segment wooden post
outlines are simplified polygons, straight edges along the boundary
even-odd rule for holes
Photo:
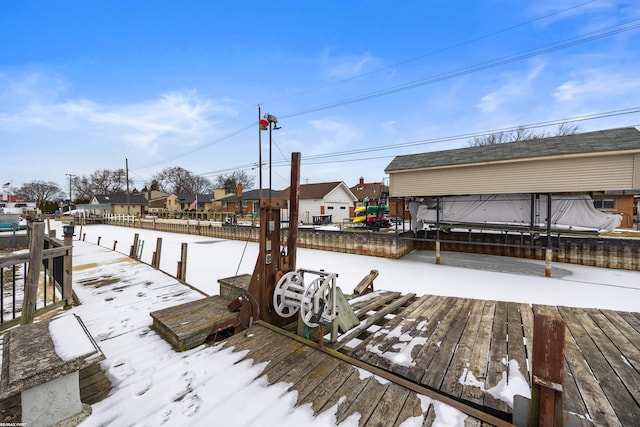
[[[301,152],[292,152],[291,171],[290,192],[289,211],[288,243],[287,254],[289,258],[288,267],[290,271],[296,271],[297,251],[298,225],[299,215],[299,196],[300,190],[299,186],[300,174],[300,162]]]
[[[116,251],[117,241],[118,240],[114,240],[113,249],[111,250]]]
[[[545,251],[545,277],[551,277],[551,272],[552,254],[552,250],[548,247]]]
[[[52,238],[56,238],[56,230],[52,230],[50,229],[48,233],[49,237]]]
[[[73,228],[70,233],[64,233],[64,245],[70,247],[67,253],[64,258],[63,265],[63,281],[62,288],[63,286],[64,309],[68,309],[72,308],[72,267],[73,263],[72,259],[73,253],[72,247],[73,243]]]
[[[32,323],[34,318],[37,299],[37,292],[39,281],[44,245],[44,222],[33,222],[30,225],[29,254],[29,264],[25,287],[21,323],[23,325]]]
[[[181,254],[179,264],[179,275],[178,279],[184,281],[186,280],[187,255],[187,243],[182,243],[181,246]]]
[[[435,263],[438,265],[442,264],[441,263],[441,258],[440,241],[436,241],[435,244]]]
[[[101,237],[102,236],[99,236],[97,242],[98,247],[100,245]]]
[[[529,427],[548,426],[559,427],[563,425],[563,394],[564,360],[565,322],[560,319],[534,314],[532,375],[531,406],[529,417]]]
[[[162,243],[162,239],[160,236],[158,239],[157,237],[156,249],[154,253],[154,257],[152,265],[154,268],[159,269],[160,261],[161,257]]]
[[[134,258],[136,258],[136,251],[138,246],[139,234],[140,233],[135,233],[133,243],[130,249],[130,252],[129,257]]]

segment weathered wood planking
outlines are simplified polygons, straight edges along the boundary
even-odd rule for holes
[[[223,345],[237,351],[246,352],[242,360],[252,359],[254,364],[268,363],[260,375],[266,377],[270,384],[283,382],[290,384],[289,390],[298,392],[298,405],[310,404],[316,415],[327,410],[334,411],[338,424],[347,419],[358,419],[358,425],[363,427],[386,426],[398,426],[411,417],[423,417],[423,425],[429,426],[436,420],[433,404],[423,407],[423,403],[416,393],[401,385],[392,382],[384,381],[371,374],[363,375],[363,371],[336,357],[320,351],[260,325],[256,325],[246,333],[237,334],[224,341]],[[468,415],[465,425],[480,426],[482,422]]]
[[[427,385],[435,389],[442,389],[442,384],[447,373],[452,367],[451,362],[461,339],[463,332],[467,325],[470,313],[472,312],[472,305],[473,301],[470,299],[460,299],[460,308],[457,314],[450,323],[450,327],[437,346],[431,347],[433,351],[433,356],[428,368],[424,368],[422,376],[419,380],[419,383]],[[452,372],[456,380],[463,374],[462,370]]]
[[[474,348],[477,338],[481,333],[480,329],[483,327],[481,321],[485,305],[485,301],[473,300],[468,320],[456,347],[455,347],[450,366],[442,374],[444,377],[440,390],[452,396],[460,397],[463,391],[463,384],[460,380],[464,375],[473,354]]]
[[[487,377],[485,385],[485,391],[499,383],[508,367],[502,361],[508,360],[507,339],[507,328],[508,302],[497,301],[493,322],[492,336],[488,364]],[[508,405],[504,401],[494,398],[488,391],[484,396],[484,405],[504,412],[509,412]]]
[[[217,328],[231,327],[237,318],[238,313],[230,312],[227,308],[227,301],[219,295],[215,295],[149,313],[153,319],[153,328],[178,351],[184,351],[201,345]]]
[[[625,387],[620,387],[620,375],[611,365],[623,364],[619,352],[614,353],[609,347],[610,342],[597,328],[593,329],[590,324],[585,324],[588,316],[581,314],[578,309],[558,307],[563,319],[566,323],[567,328],[572,335],[591,371],[600,384],[605,395],[608,399],[622,425],[632,425],[638,421],[638,405]]]
[[[464,384],[462,392],[460,396],[462,400],[469,401],[476,404],[482,405],[484,400],[484,390],[471,382],[472,377],[481,384],[487,384],[487,378],[488,362],[487,357],[491,345],[492,333],[492,325],[495,312],[495,301],[485,301],[480,321],[481,327],[478,328],[478,334],[473,346],[472,356],[468,361],[466,375],[462,379]]]
[[[574,379],[580,396],[590,417],[593,421],[595,425],[618,426],[623,425],[618,418],[599,381],[595,378],[593,373],[587,363],[580,347],[577,343],[575,334],[579,332],[577,328],[571,329],[567,328],[568,330],[565,337],[565,357],[572,375],[570,376],[565,371],[565,383]],[[563,318],[557,307],[539,306],[534,304],[534,312],[556,317]],[[565,396],[565,401],[568,399],[576,404],[577,399],[570,396]]]
[[[565,346],[565,373],[564,388],[565,410],[575,413],[580,417],[593,419],[596,425],[632,425],[640,415],[640,336],[640,318],[637,314],[593,309],[583,309],[504,302],[473,300],[428,296],[422,296],[399,312],[376,332],[363,337],[361,342],[347,354],[353,357],[440,391],[448,395],[508,414],[511,410],[507,403],[485,392],[498,384],[505,374],[514,378],[509,361],[517,361],[520,375],[530,384],[531,377],[528,355],[532,352],[533,316],[534,312],[562,318],[567,322],[568,330]],[[426,344],[414,347],[411,364],[394,362],[394,355],[402,346],[400,336],[426,339]]]

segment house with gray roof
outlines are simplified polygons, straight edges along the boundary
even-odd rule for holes
[[[390,193],[391,197],[414,198],[433,196],[533,193],[574,194],[590,194],[599,209],[623,215],[623,226],[631,227],[633,219],[633,195],[640,192],[640,131],[634,127],[620,128],[500,144],[398,156],[394,158],[385,170],[390,180]]]
[[[109,206],[109,213],[123,215],[144,215],[148,202],[145,196],[141,194],[121,195],[111,195],[95,194],[91,200],[90,204]]]

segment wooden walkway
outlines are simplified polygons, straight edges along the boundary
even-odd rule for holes
[[[578,415],[584,426],[594,425],[619,426],[635,426],[640,418],[640,314],[591,309],[584,309],[425,295],[403,294],[397,292],[379,291],[351,299],[350,303],[360,322],[358,326],[343,333],[335,343],[324,343],[330,348],[376,369],[393,375],[460,403],[476,408],[502,419],[512,419],[513,392],[529,397],[531,380],[529,357],[532,353],[534,313],[562,318],[567,326],[565,349],[564,410]],[[151,313],[155,328],[179,351],[201,344],[212,331],[227,328],[237,315],[226,310],[226,301],[219,297],[211,297]],[[270,361],[266,371],[271,382],[284,378],[298,384],[306,375],[323,377],[334,369],[325,356],[316,354],[313,350],[268,334],[261,340],[242,340],[242,333],[229,339],[230,344],[250,351],[247,356],[257,361]],[[360,395],[360,382],[347,386],[347,399]],[[314,403],[314,410],[322,412],[327,402]],[[303,401],[306,384],[302,382],[297,388]],[[378,405],[376,398],[371,396],[367,404]],[[292,332],[297,329],[294,323],[286,328]],[[317,331],[311,331],[311,336],[317,338]],[[302,375],[297,369],[306,369]]]
[[[509,414],[511,410],[508,404],[489,393],[506,376],[511,381],[525,381],[530,388],[529,356],[532,351],[533,314],[538,313],[561,318],[567,323],[565,351],[564,409],[592,422],[598,426],[635,426],[640,418],[640,313],[615,312],[607,310],[585,309],[454,298],[427,295],[414,298],[407,304],[394,310],[392,315],[387,314],[376,324],[359,334],[350,334],[357,339],[347,343],[340,340],[334,345],[353,357],[464,402],[477,405],[494,414]],[[390,293],[381,292],[377,298],[356,299],[352,305],[365,321],[378,310],[383,310],[400,297],[389,299]],[[375,299],[381,300],[388,299],[374,309]],[[365,316],[358,307],[367,307]]]
[[[340,353],[329,350],[325,352],[316,349],[312,342],[288,336],[280,329],[259,322],[246,333],[237,334],[225,341],[224,345],[232,348],[236,351],[247,351],[243,360],[251,359],[253,364],[268,363],[260,376],[266,377],[270,384],[289,383],[288,391],[297,391],[297,406],[310,404],[315,416],[327,411],[335,414],[337,425],[348,419],[355,419],[359,426],[398,426],[414,416],[414,425],[430,426],[435,422],[441,406],[454,402],[446,398],[440,401],[424,396],[431,392],[418,386],[395,383],[356,367]],[[460,417],[466,417],[464,424],[469,427],[494,425],[503,426],[510,425],[505,421],[482,413],[474,408],[465,408],[471,412],[478,413],[482,419],[460,413]]]

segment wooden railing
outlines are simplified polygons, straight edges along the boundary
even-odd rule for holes
[[[0,257],[0,329],[5,329],[19,323],[25,324],[31,323],[36,315],[64,305],[69,307],[72,301],[71,272],[71,262],[72,250],[71,241],[65,242],[44,234],[44,222],[30,222],[28,226],[29,240],[29,251]]]

